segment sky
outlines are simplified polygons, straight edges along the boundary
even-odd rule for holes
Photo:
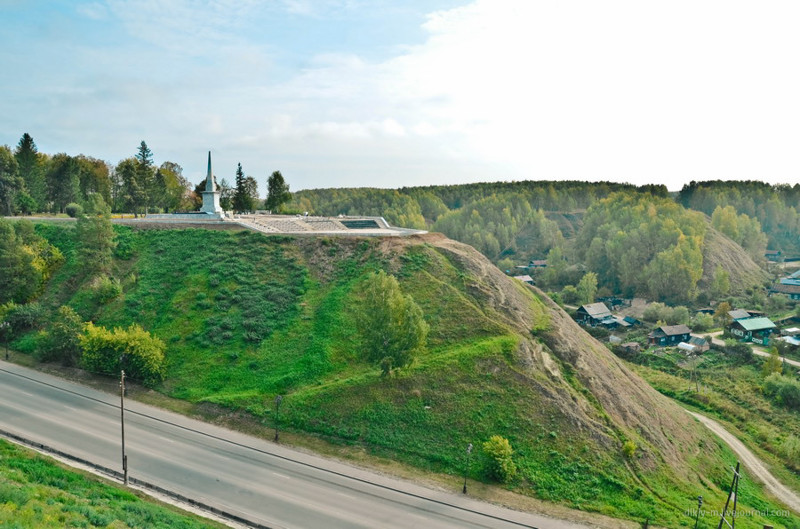
[[[31,134],[41,152],[91,155],[114,164],[134,154],[141,141],[147,141],[156,162],[177,162],[193,184],[205,177],[207,151],[211,150],[216,177],[233,181],[237,163],[265,189],[268,175],[279,169],[292,190],[333,187],[388,187],[512,180],[578,180],[665,184],[673,191],[692,180],[745,179],[794,184],[800,181],[800,5],[797,1],[675,0],[668,2],[605,0],[373,0],[116,0],[82,1],[0,0],[0,143],[15,147],[24,132]]]

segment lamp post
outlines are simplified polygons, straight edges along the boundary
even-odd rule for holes
[[[464,478],[464,482],[463,486],[462,493],[467,494],[467,477],[469,472],[470,462],[470,458],[473,447],[472,443],[469,443],[466,449],[466,462]]]
[[[700,511],[702,506],[703,500],[702,495],[698,496],[698,507],[696,515],[695,529],[698,527]]]
[[[275,399],[275,412],[276,410],[275,418],[275,432],[274,441],[277,442],[279,441],[279,410],[281,402],[283,397],[281,395],[277,395]]]
[[[120,387],[120,402],[121,424],[121,436],[122,458],[123,475],[124,485],[128,486],[127,456],[125,452],[125,440],[124,417],[124,405],[125,383],[125,373],[123,369],[121,372]]]
[[[5,360],[8,362],[9,358],[8,339],[6,334],[9,327],[10,327],[10,323],[6,321],[2,321],[0,324],[0,333],[2,333],[5,350]]]

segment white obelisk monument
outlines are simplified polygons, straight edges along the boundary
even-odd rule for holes
[[[210,215],[215,215],[222,219],[223,215],[223,211],[220,205],[220,193],[218,189],[212,173],[211,158],[211,153],[209,150],[208,157],[208,168],[205,189],[202,193],[203,197],[203,203],[201,211]]]

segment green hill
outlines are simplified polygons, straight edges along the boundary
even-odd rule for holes
[[[120,280],[121,294],[109,300],[101,285],[86,281],[76,255],[71,226],[39,224],[36,230],[62,251],[66,263],[52,277],[39,301],[49,312],[66,303],[87,320],[109,327],[138,323],[167,343],[167,376],[158,391],[200,405],[209,404],[249,414],[256,421],[272,422],[272,399],[282,394],[281,423],[297,432],[317,436],[329,442],[360,446],[371,452],[433,471],[461,475],[464,469],[464,449],[469,442],[478,446],[494,434],[511,441],[518,474],[507,486],[517,492],[579,508],[676,528],[689,522],[686,513],[700,493],[709,505],[723,506],[733,455],[675,404],[660,395],[537,290],[507,277],[473,248],[438,235],[388,239],[267,237],[244,231],[140,230],[116,226],[119,244],[112,274]],[[427,350],[410,366],[389,377],[363,359],[356,325],[365,277],[378,269],[393,275],[419,305],[430,328]],[[748,479],[740,491],[739,505],[762,511],[774,508]],[[470,472],[473,479],[488,480],[485,456],[478,450]],[[36,334],[17,337],[14,348],[34,351]],[[739,521],[742,527],[762,527],[764,519],[754,517]]]

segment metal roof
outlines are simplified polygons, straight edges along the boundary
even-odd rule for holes
[[[589,315],[599,319],[600,318],[606,317],[611,315],[611,312],[605,304],[601,302],[597,303],[582,305],[581,308]]]
[[[750,313],[743,309],[736,309],[734,310],[728,311],[728,315],[735,320],[739,320],[749,318],[751,317]]]
[[[776,326],[769,318],[764,317],[752,318],[735,321],[747,331],[752,331],[766,329],[776,328]]]

